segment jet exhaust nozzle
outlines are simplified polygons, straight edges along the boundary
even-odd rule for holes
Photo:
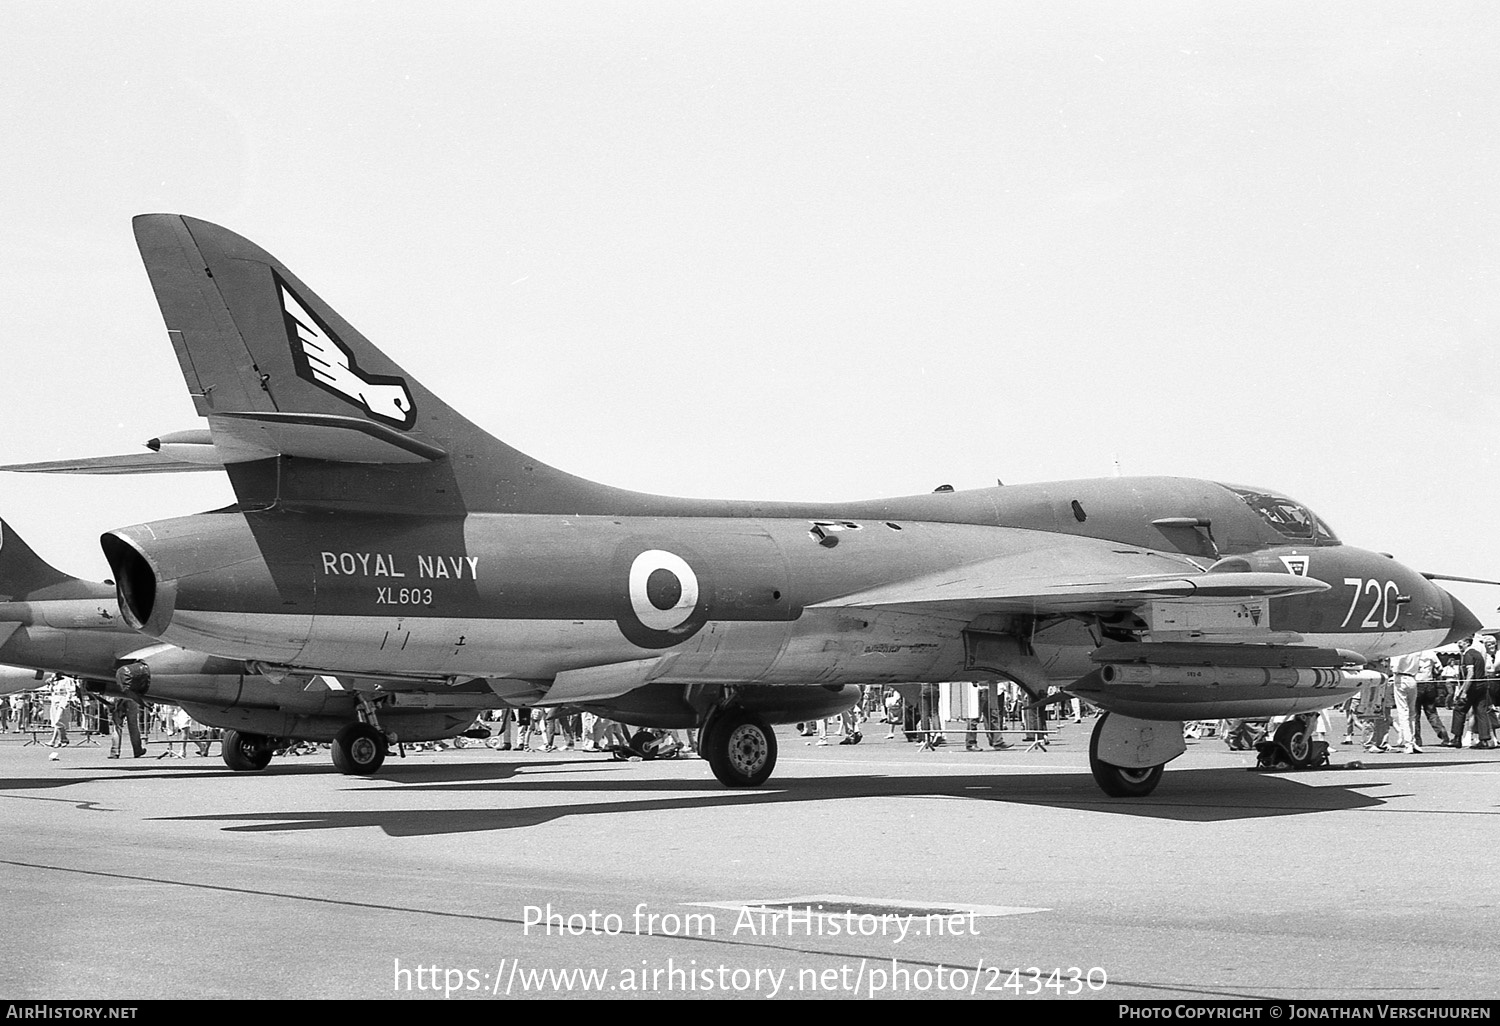
[[[116,581],[117,597],[122,613],[131,627],[140,630],[150,620],[156,598],[156,574],[145,556],[117,534],[109,533],[101,536],[101,546]]]

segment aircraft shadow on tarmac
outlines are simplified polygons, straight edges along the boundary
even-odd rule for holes
[[[0,792],[52,789],[100,783],[109,783],[137,777],[144,781],[156,780],[177,782],[194,780],[243,781],[279,777],[309,776],[326,777],[333,776],[345,782],[361,784],[370,783],[370,778],[346,777],[330,766],[311,764],[276,764],[253,774],[238,774],[205,764],[203,768],[188,768],[180,763],[161,763],[143,760],[85,773],[28,777],[0,778]],[[419,781],[433,779],[450,781],[471,780],[496,781],[510,779],[525,770],[557,765],[577,770],[576,762],[537,763],[515,764],[398,767],[381,773],[380,779]],[[1,793],[0,797],[24,797]]]
[[[164,817],[168,821],[223,823],[225,831],[262,832],[378,827],[389,836],[421,836],[525,828],[577,816],[597,816],[797,803],[906,798],[922,800],[1031,805],[1184,822],[1215,822],[1279,817],[1379,807],[1386,801],[1360,792],[1390,785],[1378,775],[1345,784],[1304,785],[1293,775],[1254,774],[1242,769],[1181,770],[1171,774],[1160,790],[1149,798],[1118,800],[1091,793],[1092,782],[1077,773],[890,777],[863,775],[798,779],[782,777],[774,787],[732,791],[711,780],[639,780],[609,774],[609,779],[555,781],[535,778],[511,765],[405,769],[390,776],[401,788],[375,787],[395,799],[416,790],[447,794],[472,794],[489,790],[550,796],[545,804],[502,809],[429,809],[393,808],[373,811],[239,812],[230,814]]]

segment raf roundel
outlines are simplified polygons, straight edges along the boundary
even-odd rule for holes
[[[631,607],[642,625],[654,631],[670,631],[683,625],[692,615],[699,602],[699,588],[697,578],[690,566],[681,557],[663,550],[647,550],[636,557],[630,567],[628,585]]]

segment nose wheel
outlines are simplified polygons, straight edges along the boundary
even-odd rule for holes
[[[1264,768],[1273,768],[1280,763],[1298,770],[1318,768],[1328,763],[1328,745],[1324,742],[1315,740],[1313,736],[1316,724],[1316,714],[1301,714],[1293,717],[1278,727],[1270,742],[1263,741],[1256,746],[1261,755],[1257,766]]]

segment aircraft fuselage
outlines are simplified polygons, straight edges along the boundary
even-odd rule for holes
[[[1297,640],[1375,658],[1442,644],[1454,625],[1454,608],[1448,594],[1394,559],[1314,535],[1304,542],[1280,536],[1233,490],[1212,482],[1175,479],[1109,479],[933,495],[837,507],[703,504],[653,515],[476,514],[436,517],[278,510],[201,515],[112,532],[105,543],[122,585],[122,608],[144,631],[180,646],[271,664],[335,673],[377,672],[421,677],[547,680],[579,668],[646,663],[636,683],[834,685],[986,678],[964,643],[973,622],[962,610],[819,607],[840,597],[1006,554],[1039,575],[1056,573],[1050,546],[1060,535],[1092,537],[1124,551],[1156,553],[1164,573],[1238,556],[1243,569],[1317,577],[1332,586],[1317,594],[1259,601],[1254,624],[1235,625],[1255,603],[1226,602],[1221,622],[1178,622],[1168,601],[1154,623],[1106,624],[1162,640],[1231,632]],[[1032,624],[1033,648],[1052,678],[1066,684],[1090,670],[1089,654],[1101,638],[1080,621],[1055,617]],[[1352,689],[1308,697],[1327,706]]]

